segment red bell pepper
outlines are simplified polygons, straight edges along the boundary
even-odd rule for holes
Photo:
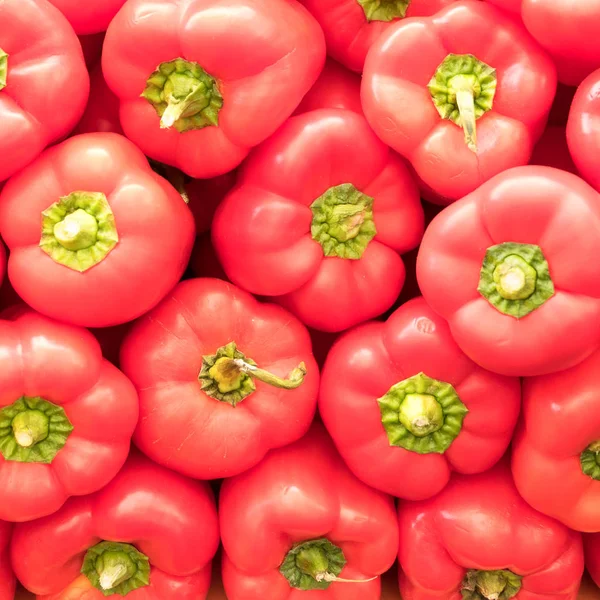
[[[312,355],[309,334],[299,321],[277,305],[261,304],[250,295],[225,282],[215,279],[195,279],[180,283],[159,306],[138,321],[124,342],[121,352],[121,365],[139,390],[141,415],[134,440],[137,446],[155,461],[179,472],[200,479],[214,479],[238,474],[259,462],[270,449],[290,443],[306,433],[315,414],[319,377],[318,368]]]
[[[368,485],[401,498],[419,500],[433,496],[446,486],[453,471],[475,473],[489,469],[503,456],[510,442],[520,409],[520,383],[518,379],[501,376],[480,368],[462,353],[452,338],[447,324],[420,297],[404,304],[385,322],[367,323],[342,336],[330,351],[323,371],[319,399],[319,412],[340,453],[353,473]]]
[[[158,3],[153,0],[129,0],[109,26],[103,51],[103,69],[108,84],[121,100],[121,122],[127,135],[151,158],[179,168],[191,177],[206,178],[225,173],[238,165],[252,148],[270,136],[291,115],[320,73],[325,59],[325,43],[319,25],[302,6],[288,0],[180,0]]]
[[[564,369],[577,364],[598,347],[600,340],[600,274],[592,257],[600,255],[600,195],[574,174],[546,167],[526,166],[509,170],[493,178],[471,194],[440,213],[428,228],[422,241],[417,263],[417,276],[423,295],[432,308],[448,321],[454,338],[459,346],[470,358],[483,367],[505,375],[534,376]]]
[[[219,543],[218,519],[212,491],[207,484],[190,480],[161,467],[134,453],[114,480],[102,490],[92,495],[71,500],[52,516],[15,527],[11,548],[13,569],[24,586],[45,600],[100,600],[109,595],[122,596],[138,600],[204,600],[208,591],[211,575],[211,562]]]
[[[574,174],[578,173],[572,158],[567,144],[566,129],[564,126],[553,126],[549,125],[534,148],[530,161],[532,165],[548,166],[567,171]]]
[[[552,62],[520,25],[494,6],[473,0],[464,0],[452,4],[432,17],[411,19],[393,26],[374,43],[365,64],[362,87],[363,110],[372,127],[382,140],[408,159],[422,181],[426,199],[443,204],[447,204],[469,193],[496,174],[515,166],[527,164],[534,144],[542,133],[556,89],[556,73]]]
[[[101,64],[97,64],[90,72],[90,96],[84,113],[74,132],[77,134],[101,132],[110,132],[124,134],[119,119],[119,100],[108,87],[104,79],[102,71]]]
[[[596,190],[600,191],[600,69],[592,74],[579,86],[572,103],[567,126],[567,139],[570,152],[576,166],[581,174]]]
[[[0,521],[0,600],[13,600],[15,591],[15,580],[10,563],[9,552],[9,544],[11,536],[11,526],[9,523]]]
[[[6,184],[0,196],[0,230],[11,251],[9,261],[9,276],[15,289],[28,304],[43,313],[63,321],[90,327],[104,327],[132,320],[156,305],[178,281],[186,268],[194,240],[193,217],[181,197],[171,185],[152,171],[144,155],[126,138],[109,132],[76,136],[49,150]]]
[[[46,146],[62,138],[72,130],[83,113],[89,92],[89,78],[79,41],[69,24],[57,9],[44,0],[3,0],[0,6],[0,130],[2,134],[0,138],[0,182],[17,172],[37,157]]]
[[[584,566],[581,535],[534,510],[517,493],[506,464],[502,463],[486,473],[472,476],[455,476],[442,493],[430,500],[414,503],[401,503],[399,509],[400,544],[399,563],[402,570],[399,577],[401,595],[404,600],[466,600],[531,600],[535,599],[576,600]]]
[[[508,12],[514,16],[518,16],[520,20],[521,8],[522,0],[487,0],[487,1]]]
[[[0,519],[11,521],[25,521],[48,515],[60,508],[69,497],[95,492],[108,483],[124,464],[130,448],[130,440],[138,420],[138,400],[136,392],[130,381],[102,356],[99,344],[92,334],[82,329],[58,323],[27,309],[18,308],[2,315],[5,320],[0,321],[0,345],[2,360],[0,389]]]
[[[227,275],[237,285],[255,294],[274,296],[310,327],[326,331],[340,331],[382,313],[391,307],[403,285],[406,270],[399,254],[417,246],[423,233],[424,219],[417,189],[403,161],[375,136],[362,116],[346,110],[323,109],[292,118],[275,135],[253,152],[240,170],[236,187],[225,199],[216,213],[212,231],[215,248]]]
[[[523,392],[523,420],[513,444],[513,473],[516,484],[522,496],[536,509],[557,519],[573,529],[588,532],[600,532],[600,514],[598,507],[600,500],[600,416],[597,406],[597,385],[600,366],[600,349],[576,366],[561,372],[525,380]]]
[[[583,536],[584,544],[586,568],[598,587],[600,587],[600,533],[596,533],[592,534],[587,534]]]
[[[254,600],[261,598],[272,600],[379,600],[381,588],[380,575],[393,565],[398,546],[398,530],[391,498],[366,486],[353,476],[343,463],[322,427],[316,424],[303,439],[289,446],[270,452],[261,463],[248,472],[226,481],[221,490],[219,512],[224,549],[223,566],[223,581],[228,600]]]
[[[48,0],[62,12],[78,35],[84,35],[97,33],[106,31],[111,21],[124,4],[126,0]]]
[[[328,53],[335,59],[350,69],[358,72],[362,72],[368,51],[375,41],[395,23],[406,17],[417,17],[433,15],[456,0],[369,0],[368,0],[300,0],[319,22],[325,34]]]

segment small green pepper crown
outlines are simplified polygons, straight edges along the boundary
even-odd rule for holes
[[[540,247],[536,245],[508,242],[488,248],[483,261],[478,289],[479,293],[493,306],[500,312],[518,319],[526,316],[541,306],[554,295],[554,287],[550,274],[548,264]]]
[[[469,54],[461,55],[449,54],[437,69],[428,86],[434,104],[441,117],[452,121],[459,126],[463,127],[465,138],[465,142],[470,150],[477,153],[476,120],[492,109],[497,83],[496,70]]]
[[[223,105],[223,99],[219,90],[216,80],[196,63],[179,58],[168,62],[161,63],[148,79],[146,87],[141,96],[151,104],[161,118],[160,127],[165,128],[173,127],[181,133],[210,126],[218,126],[218,118],[219,112]]]
[[[84,272],[104,260],[118,242],[119,238],[113,213],[105,195],[98,192],[75,191],[61,199],[42,212],[42,226],[39,247],[57,263],[79,272]]]
[[[124,596],[135,590],[149,585],[151,568],[148,557],[141,553],[132,545],[123,543],[103,541],[88,549],[80,572],[85,575],[93,586],[105,596],[110,596],[116,594]]]
[[[468,411],[451,384],[430,378],[422,372],[392,386],[384,396],[378,399],[381,415],[382,424],[387,434],[390,445],[400,447],[420,454],[437,453],[444,453],[461,431],[464,418]]]
[[[377,233],[373,218],[373,199],[356,189],[352,184],[347,183],[329,188],[325,193],[314,201],[310,206],[313,216],[311,227],[312,238],[321,245],[325,256],[335,256],[341,258],[357,260],[361,258],[368,245]]]
[[[65,445],[73,427],[63,408],[40,397],[31,397],[23,396],[12,404],[0,410],[0,452],[5,460],[26,463],[37,463],[50,464]]]
[[[521,588],[522,582],[522,578],[509,570],[493,570],[489,571],[481,570],[469,570],[464,579],[462,585],[461,593],[464,600],[509,600],[518,594]]]
[[[596,481],[600,481],[600,440],[598,440],[589,445],[580,455],[580,464],[583,473]]]
[[[0,48],[0,91],[5,88],[7,84],[8,62],[8,54]]]
[[[234,407],[255,391],[256,387],[254,380],[258,380],[275,387],[289,390],[297,388],[303,383],[307,370],[303,362],[291,372],[288,378],[282,379],[258,367],[255,362],[238,350],[235,342],[231,342],[217,350],[215,354],[203,356],[202,365],[198,378],[203,392],[209,396],[217,400],[229,403]]]
[[[380,21],[389,22],[393,20],[405,17],[408,8],[410,4],[410,0],[356,0],[363,9],[368,22],[375,21]]]

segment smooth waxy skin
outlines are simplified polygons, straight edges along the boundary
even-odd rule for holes
[[[535,511],[519,495],[513,483],[507,465],[503,463],[488,472],[472,476],[456,475],[440,495],[427,501],[401,504],[399,510],[400,543],[399,560],[401,569],[399,577],[401,596],[406,600],[459,600],[461,585],[467,569],[487,570],[508,569],[522,577],[521,591],[515,598],[536,600],[544,598],[575,600],[583,572],[583,552],[580,534],[569,530],[558,522]]]
[[[86,0],[84,3],[79,0],[49,0],[52,4],[62,12],[78,35],[87,35],[102,32],[106,30],[111,21],[124,4],[126,0]]]
[[[79,576],[84,556],[88,549],[103,540],[130,543],[151,560],[150,585],[139,588],[125,596],[134,600],[205,599],[210,583],[211,562],[219,543],[218,521],[213,495],[208,485],[188,479],[152,463],[135,452],[118,476],[106,487],[95,494],[69,501],[60,511],[46,518],[20,525],[15,532],[12,544],[12,562],[20,580],[39,597],[55,600],[71,600],[77,598],[100,600],[104,597],[100,591],[90,586],[87,578]]]
[[[195,478],[210,479],[230,476],[244,471],[259,462],[270,449],[292,442],[306,433],[315,413],[319,377],[318,368],[312,356],[309,334],[299,321],[279,306],[260,304],[250,295],[227,283],[214,279],[194,279],[179,284],[163,302],[135,325],[122,346],[121,366],[139,389],[141,416],[134,443],[156,462]],[[278,389],[257,380],[255,391],[234,407],[202,392],[198,379],[204,357],[233,341],[237,348],[261,368],[285,379],[302,361],[306,366],[307,374],[301,386],[293,390]]]
[[[422,192],[425,198],[439,204],[448,204],[467,194],[498,173],[528,162],[533,146],[543,131],[556,89],[556,73],[552,62],[527,33],[509,16],[485,3],[466,0],[452,4],[432,17],[415,19],[394,25],[375,42],[365,64],[362,87],[362,101],[365,115],[376,133],[382,140],[410,161],[421,181]],[[462,55],[469,54],[496,70],[497,88],[492,108],[476,121],[477,137],[477,153],[465,145],[463,129],[451,121],[441,117],[432,101],[427,85],[442,62],[451,53]]]
[[[364,10],[357,0],[300,0],[319,22],[324,31],[327,44],[328,54],[351,70],[361,72],[364,66],[365,59],[370,48],[379,36],[401,19],[401,16],[391,21],[375,20],[368,20]],[[455,0],[411,0],[405,14],[406,18],[432,15],[453,2]]]
[[[586,567],[593,579],[596,585],[600,587],[600,534],[589,534],[583,536],[584,541],[585,557]]]
[[[421,297],[402,305],[385,323],[373,322],[365,324],[342,336],[335,344],[329,354],[323,371],[319,402],[319,411],[342,456],[355,475],[369,485],[398,497],[414,500],[427,498],[436,494],[446,485],[452,472],[475,473],[488,469],[503,455],[510,441],[520,408],[520,385],[518,379],[496,375],[477,366],[456,345],[444,320],[431,309]],[[468,411],[459,433],[445,453],[418,454],[401,447],[391,446],[383,426],[378,400],[395,384],[422,372],[431,378],[452,384]]]
[[[155,306],[178,281],[186,268],[194,240],[194,224],[192,215],[179,194],[167,181],[153,172],[143,154],[126,138],[109,132],[76,136],[49,150],[6,184],[0,196],[0,231],[11,252],[9,263],[9,276],[16,291],[29,305],[47,315],[70,323],[92,327],[110,326],[132,320]],[[40,248],[40,220],[42,211],[75,190],[104,193],[113,213],[119,241],[103,260],[82,274],[55,261]]]
[[[582,177],[596,189],[600,192],[600,161],[598,157],[600,152],[600,69],[590,75],[579,87],[572,102],[567,127],[567,140],[571,156]]]
[[[347,470],[322,426],[315,425],[303,439],[284,448],[271,451],[261,463],[246,473],[225,482],[220,495],[220,519],[224,552],[222,576],[227,596],[230,600],[252,600],[260,597],[272,600],[376,600],[380,598],[381,583],[379,578],[363,583],[332,583],[327,590],[307,591],[292,588],[278,569],[293,544],[324,537],[343,550],[347,564],[340,574],[342,578],[363,580],[380,575],[392,565],[399,540],[391,498],[364,485]]]
[[[192,177],[208,178],[228,172],[239,164],[251,148],[270,136],[293,112],[317,78],[325,60],[325,42],[318,24],[301,5],[284,0],[175,0],[171,2],[152,0],[129,0],[108,28],[103,54],[103,69],[108,85],[121,100],[121,122],[126,134],[151,158],[179,168]],[[223,98],[223,106],[218,115],[218,126],[211,126],[181,134],[173,128],[161,129],[157,112],[145,98],[140,97],[146,86],[146,82],[159,64],[179,58],[198,63],[214,79]],[[290,26],[281,28],[282,21]]]
[[[516,484],[522,496],[536,509],[555,518],[576,530],[590,532],[600,531],[600,519],[597,508],[600,497],[600,482],[583,473],[580,458],[582,453],[592,444],[600,439],[600,419],[597,408],[597,375],[600,368],[600,351],[596,351],[588,358],[573,368],[549,375],[526,379],[523,388],[523,422],[514,441],[512,467]]]
[[[1,321],[0,409],[12,404],[22,396],[39,396],[63,408],[74,429],[50,464],[17,462],[0,457],[0,520],[25,521],[45,516],[59,509],[70,496],[89,494],[103,487],[114,477],[126,460],[132,435],[138,418],[138,397],[130,381],[101,355],[100,346],[91,333],[79,328],[61,324],[26,309],[15,309]]]
[[[582,259],[600,252],[600,195],[575,175],[547,167],[527,166],[509,170],[495,177],[477,190],[440,213],[426,231],[417,260],[417,274],[421,291],[432,308],[449,322],[452,334],[460,348],[478,364],[501,374],[523,376],[539,375],[567,368],[579,362],[594,351],[600,338],[600,273],[594,261]],[[519,319],[498,311],[478,290],[483,259],[489,247],[508,242],[539,245],[545,256],[555,291],[553,296],[528,315]]]
[[[69,24],[59,11],[44,0],[5,0],[0,7],[0,49],[8,55],[7,66],[6,87],[0,86],[0,155],[2,159],[0,166],[0,181],[5,180],[35,159],[46,146],[69,134],[83,113],[89,92],[89,79],[79,41]]]
[[[405,164],[374,135],[364,118],[349,110],[323,109],[293,117],[270,139],[254,151],[239,173],[236,187],[225,199],[216,214],[212,234],[216,251],[228,277],[239,286],[255,294],[274,296],[309,326],[322,331],[339,331],[385,312],[397,298],[405,279],[405,269],[400,254],[418,245],[425,224],[417,189]],[[372,218],[377,232],[358,259],[325,256],[324,247],[310,235],[314,216],[310,206],[329,189],[342,184],[350,184],[372,199]]]
[[[15,578],[10,564],[9,549],[9,545],[11,533],[11,525],[6,522],[0,521],[0,600],[13,600],[15,591]]]

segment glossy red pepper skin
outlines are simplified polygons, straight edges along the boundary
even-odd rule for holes
[[[600,534],[595,533],[593,534],[587,534],[583,536],[585,553],[585,561],[587,570],[598,587],[600,587]]]
[[[121,349],[121,366],[139,390],[141,415],[135,438],[136,445],[155,461],[179,472],[200,479],[215,479],[240,473],[258,463],[270,449],[292,442],[306,433],[314,416],[319,378],[318,368],[312,354],[309,334],[298,320],[278,306],[258,303],[252,296],[226,282],[214,279],[196,279],[181,282],[158,307],[139,320],[126,339]],[[235,406],[207,395],[201,388],[198,379],[204,356],[210,355],[231,342],[235,342],[239,350],[262,368],[284,378],[303,361],[308,372],[301,386],[293,390],[278,389],[256,380],[256,390]]]
[[[307,7],[320,24],[324,31],[327,44],[328,54],[351,70],[358,72],[362,72],[367,54],[374,42],[394,24],[402,20],[398,18],[388,22],[377,20],[369,21],[362,6],[355,0],[299,0],[303,5]],[[412,0],[408,5],[405,18],[428,16],[433,15],[456,0]]]
[[[11,524],[0,521],[0,600],[13,600],[15,591],[15,585],[16,581],[11,567],[9,553],[9,547],[11,536]]]
[[[87,35],[106,31],[111,21],[124,4],[126,0],[91,0],[84,2],[77,0],[49,0],[52,4],[62,12],[78,35]]]
[[[563,126],[558,126],[548,125],[546,129],[534,148],[529,164],[536,165],[554,167],[577,175],[578,173],[570,153],[567,143],[566,128]]]
[[[25,308],[14,308],[2,315],[4,320],[0,321],[2,359],[0,409],[10,405],[23,396],[41,397],[63,408],[74,429],[50,464],[17,462],[0,456],[0,519],[19,522],[39,518],[57,511],[69,497],[89,494],[102,488],[115,476],[124,463],[129,452],[131,437],[138,420],[138,398],[133,385],[119,370],[102,357],[100,346],[91,333],[82,329],[58,323]]]
[[[515,482],[522,496],[536,509],[557,519],[573,529],[588,532],[600,531],[600,516],[597,508],[600,501],[600,482],[585,474],[582,469],[581,455],[589,445],[600,439],[600,419],[597,408],[597,374],[600,367],[600,351],[596,351],[588,358],[576,366],[554,374],[525,379],[523,389],[523,419],[514,441],[512,465]]]
[[[575,175],[547,167],[527,166],[509,170],[495,177],[474,192],[443,211],[428,228],[422,242],[417,263],[417,275],[423,295],[432,308],[448,321],[454,338],[461,349],[473,360],[485,368],[507,375],[534,376],[565,369],[578,363],[596,349],[600,336],[600,276],[594,263],[580,258],[600,254],[600,238],[594,233],[600,229],[600,198],[594,190]],[[539,245],[547,261],[555,292],[553,296],[532,312],[520,319],[500,312],[478,290],[482,265],[488,248],[508,242]]]
[[[511,167],[527,164],[534,144],[543,131],[556,89],[556,73],[552,62],[522,27],[509,16],[487,3],[465,0],[452,4],[432,17],[414,19],[394,25],[374,43],[365,64],[362,87],[362,103],[365,114],[374,130],[383,141],[409,160],[421,181],[425,199],[441,204],[448,204],[468,194],[493,176]],[[476,120],[477,138],[477,153],[473,152],[465,143],[463,129],[450,120],[442,119],[435,106],[427,86],[442,62],[451,53],[472,55],[497,70],[497,87],[491,110]]]
[[[600,69],[590,75],[578,88],[572,103],[567,126],[567,139],[570,152],[574,162],[582,177],[592,185],[596,190],[600,191],[600,73]]]
[[[16,291],[29,305],[47,315],[66,322],[89,327],[112,326],[132,320],[156,305],[181,278],[190,256],[195,234],[193,217],[177,191],[164,179],[153,172],[144,155],[127,138],[111,133],[97,133],[76,136],[50,149],[6,184],[0,197],[0,230],[11,252],[9,262],[9,276]],[[82,273],[55,261],[40,247],[41,213],[61,198],[79,190],[104,193],[114,215],[119,241],[100,263]]]
[[[15,527],[11,548],[13,565],[19,579],[27,588],[40,596],[48,595],[53,600],[65,600],[83,597],[87,600],[99,600],[105,596],[94,587],[86,594],[71,594],[71,586],[80,586],[79,574],[86,550],[102,541],[125,542],[134,546],[150,559],[150,585],[138,588],[125,597],[135,600],[205,599],[210,584],[211,562],[219,543],[218,519],[213,495],[209,485],[188,479],[159,466],[134,452],[116,478],[102,490],[92,495],[71,500],[59,511],[48,517]]]
[[[119,100],[106,84],[102,71],[101,64],[97,63],[90,72],[90,96],[85,111],[74,132],[76,134],[103,132],[123,133],[119,118]]]
[[[337,62],[329,58],[316,82],[302,100],[294,114],[300,114],[323,108],[333,108],[350,110],[362,115],[362,108],[360,94],[361,79],[359,75],[347,69]]]
[[[325,59],[325,41],[317,23],[299,3],[286,0],[229,0],[225,2],[184,0],[159,4],[150,0],[129,0],[108,28],[103,54],[103,69],[108,84],[121,100],[121,122],[127,135],[151,158],[176,167],[195,178],[209,178],[228,172],[238,165],[252,148],[270,136],[293,112],[319,75]],[[216,80],[224,102],[218,117],[218,125],[180,133],[173,128],[160,129],[160,119],[152,105],[141,96],[147,81],[159,64],[179,58],[197,63]],[[181,28],[180,23],[185,18],[188,26]],[[197,152],[198,147],[206,148],[207,152]],[[282,29],[281,22],[289,24]]]
[[[80,43],[69,24],[57,9],[44,0],[5,0],[0,7],[0,48],[8,55],[7,66],[6,87],[0,90],[0,154],[3,158],[0,165],[0,182],[8,178],[31,162],[50,144],[59,140],[71,131],[83,113],[89,92],[89,79]]]
[[[478,367],[456,345],[444,320],[431,309],[421,297],[403,304],[386,322],[369,322],[339,337],[329,354],[323,371],[319,400],[319,412],[340,453],[354,474],[367,484],[395,496],[411,500],[419,500],[433,496],[445,487],[453,471],[470,474],[484,471],[493,466],[504,454],[510,442],[520,409],[520,384],[518,379],[500,376]],[[419,454],[404,448],[391,445],[383,425],[378,400],[395,384],[420,373],[452,385],[468,411],[459,434],[444,453]]]
[[[581,535],[534,510],[520,497],[512,481],[507,465],[503,463],[485,473],[472,476],[456,475],[442,493],[428,501],[400,504],[399,511],[400,543],[399,560],[401,570],[399,578],[401,596],[406,600],[460,600],[463,580],[468,569],[485,570],[508,569],[522,577],[520,592],[514,597],[518,600],[544,598],[571,600],[576,599],[584,567]]]
[[[321,425],[314,425],[304,438],[287,447],[271,451],[261,463],[246,473],[225,481],[221,490],[219,511],[224,552],[222,576],[228,600],[253,600],[260,597],[275,600],[330,600],[379,600],[381,588],[380,577],[366,583],[334,583],[326,590],[302,590],[293,588],[278,569],[293,544],[324,537],[343,550],[347,563],[339,576],[343,578],[363,580],[380,575],[393,564],[398,545],[398,532],[391,498],[364,485],[350,473],[335,450],[334,446]]]
[[[213,243],[227,275],[235,284],[255,294],[273,296],[307,325],[315,329],[332,332],[340,331],[385,312],[398,297],[405,278],[405,270],[400,254],[418,245],[423,232],[424,218],[417,189],[405,164],[374,135],[363,117],[349,110],[322,109],[294,117],[266,142],[255,150],[239,171],[236,187],[225,199],[216,213],[212,231]],[[325,256],[323,246],[310,235],[314,217],[310,205],[332,187],[349,183],[372,199],[373,218],[377,232],[359,259]]]

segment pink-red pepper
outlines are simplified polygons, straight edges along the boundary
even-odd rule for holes
[[[374,130],[383,141],[409,160],[422,182],[422,190],[426,199],[443,204],[447,204],[469,193],[493,176],[511,167],[527,164],[533,147],[543,130],[556,88],[556,72],[551,60],[519,24],[492,5],[474,0],[463,0],[452,4],[432,17],[410,19],[392,26],[373,44],[365,64],[362,87],[362,101],[365,114]]]
[[[223,281],[212,279],[195,279],[180,283],[160,305],[139,320],[126,338],[121,351],[121,366],[137,387],[140,397],[140,419],[134,440],[139,448],[157,462],[182,473],[200,479],[214,479],[238,474],[258,463],[270,449],[290,443],[306,433],[314,416],[319,378],[318,368],[312,354],[309,334],[299,321],[279,306],[260,303],[249,294]]]
[[[212,491],[207,484],[191,480],[161,467],[134,453],[114,480],[99,492],[82,498],[71,499],[54,515],[15,527],[11,549],[12,563],[19,580],[41,600],[103,600],[106,596],[123,597],[134,600],[205,600],[211,577],[211,562],[219,543],[218,519]]]
[[[523,166],[500,174],[440,213],[427,229],[420,248],[417,264],[417,274],[422,294],[432,308],[448,321],[453,336],[460,348],[475,362],[490,370],[507,375],[528,376],[541,375],[573,366],[591,354],[600,345],[600,273],[594,260],[588,259],[600,254],[600,195],[576,175],[549,167]]]
[[[4,0],[0,4],[0,131],[0,182],[17,172],[37,157],[45,147],[63,137],[71,131],[83,113],[89,92],[89,78],[78,38],[67,21],[58,10],[45,0]]]
[[[131,437],[138,420],[138,400],[136,392],[130,381],[115,367],[102,357],[100,346],[91,333],[82,329],[58,323],[27,309],[17,308],[3,314],[0,323],[1,374],[0,381],[0,519],[11,521],[25,521],[48,515],[60,508],[70,496],[90,494],[105,486],[117,473],[127,459]]]
[[[567,139],[570,152],[574,162],[582,177],[588,181],[596,190],[600,191],[600,69],[590,75],[578,88],[572,103],[567,126]]]
[[[89,327],[102,327],[120,324],[138,317],[157,304],[181,278],[190,256],[195,233],[193,217],[180,195],[167,181],[153,172],[144,155],[126,138],[113,133],[90,133],[73,137],[43,153],[37,160],[7,182],[0,196],[0,231],[10,250],[9,276],[16,291],[30,306],[47,315],[66,322]]]
[[[432,15],[456,0],[373,0],[300,0],[318,21],[324,31],[329,55],[350,69],[362,73],[367,52],[380,35],[385,32],[395,23],[404,18],[426,16]]]
[[[456,475],[439,495],[427,501],[399,504],[400,544],[399,548],[400,592],[404,600],[486,600],[532,600],[537,599],[576,600],[584,567],[582,536],[532,508],[518,495],[507,466],[504,462],[486,473],[472,476]]]
[[[600,532],[600,513],[598,509],[600,502],[600,412],[597,408],[598,398],[597,394],[598,376],[600,369],[600,349],[576,366],[553,374],[525,379],[523,389],[523,416],[522,423],[513,442],[513,455],[512,466],[514,479],[520,493],[531,506],[576,530],[588,532]]]
[[[222,575],[228,600],[379,600],[381,589],[380,575],[393,565],[398,546],[398,532],[393,503],[390,497],[368,487],[353,476],[343,463],[321,425],[315,425],[303,439],[287,447],[271,451],[261,463],[246,473],[225,481],[221,490],[219,511],[224,551]]]
[[[88,35],[106,31],[111,21],[126,1],[124,0],[48,0],[62,12],[78,35]]]
[[[10,562],[9,551],[9,545],[11,537],[11,524],[6,522],[0,521],[0,600],[13,600],[15,591],[15,579]]]
[[[179,168],[191,177],[206,178],[226,173],[239,164],[252,148],[270,136],[293,112],[319,75],[325,59],[325,42],[319,25],[299,3],[286,0],[178,0],[167,2],[148,0],[128,0],[107,31],[102,60],[106,81],[121,101],[121,123],[127,135],[151,158]]]
[[[584,544],[586,568],[597,586],[600,587],[600,533],[595,533],[591,534],[587,534],[583,536]]]
[[[518,379],[500,376],[478,367],[456,345],[444,320],[431,309],[421,297],[402,305],[386,322],[367,323],[342,336],[330,351],[323,371],[319,400],[319,412],[340,453],[354,474],[369,485],[398,497],[414,500],[432,497],[446,486],[453,471],[475,473],[487,470],[501,458],[509,445],[520,409],[520,384]]]
[[[381,314],[392,306],[402,288],[406,272],[400,254],[417,246],[423,233],[424,219],[417,188],[404,162],[376,137],[362,116],[349,110],[321,109],[291,118],[277,133],[255,150],[241,168],[236,185],[217,210],[212,231],[215,248],[227,275],[235,284],[255,294],[274,296],[310,327],[325,331],[339,331]]]

